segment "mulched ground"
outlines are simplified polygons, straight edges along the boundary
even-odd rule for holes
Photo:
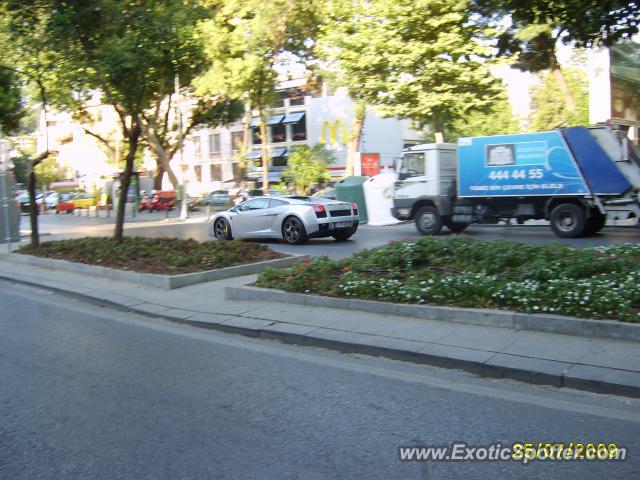
[[[38,249],[29,245],[19,248],[18,253],[114,268],[145,273],[168,274],[178,274],[199,272],[281,258],[286,256],[259,244],[237,241],[214,241],[199,243],[192,239],[184,240],[169,238],[159,238],[125,237],[119,245],[111,237],[88,237],[76,239],[43,242]]]

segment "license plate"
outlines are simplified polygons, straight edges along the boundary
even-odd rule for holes
[[[334,223],[334,228],[346,228],[351,227],[351,222],[338,222]]]

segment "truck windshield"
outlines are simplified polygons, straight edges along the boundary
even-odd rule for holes
[[[399,169],[399,180],[417,176],[421,176],[425,174],[424,153],[405,153],[400,160]]]

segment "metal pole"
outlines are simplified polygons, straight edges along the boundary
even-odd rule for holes
[[[7,189],[8,191],[6,180],[8,175],[4,172],[0,174],[2,189],[2,199],[3,213],[5,233],[5,239],[7,246],[7,253],[11,253],[12,249],[11,240],[11,233],[10,228],[11,228],[9,216],[9,199],[7,193]]]
[[[175,93],[176,97],[176,109],[178,133],[178,150],[180,157],[181,169],[184,162],[183,151],[182,126],[181,97],[180,92],[179,75],[176,73],[174,80]],[[186,200],[186,183],[183,176],[182,180],[180,214],[180,219],[185,221],[188,217],[188,212]],[[184,175],[184,170],[181,174]]]

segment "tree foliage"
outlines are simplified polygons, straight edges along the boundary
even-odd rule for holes
[[[293,0],[212,0],[207,3],[213,12],[211,19],[202,22],[200,32],[211,68],[195,82],[200,94],[222,95],[244,101],[251,109],[258,109],[260,136],[266,138],[266,119],[269,109],[278,99],[275,89],[278,78],[277,66],[282,66],[291,56],[301,59],[309,54],[308,40],[313,37],[316,26],[316,8],[313,2],[300,2]],[[262,144],[263,188],[268,188],[268,176],[269,154],[266,140]]]
[[[12,133],[19,129],[21,120],[25,113],[21,90],[21,83],[18,77],[14,71],[0,64],[0,131],[6,134]]]
[[[283,172],[283,176],[287,178],[293,185],[298,195],[307,195],[314,184],[330,180],[331,178],[329,167],[335,160],[335,155],[321,144],[317,144],[312,147],[304,146],[299,146],[293,147],[289,156],[287,168]]]
[[[530,118],[529,131],[546,131],[562,125],[587,125],[589,121],[589,101],[588,80],[584,72],[574,68],[564,70],[564,76],[570,89],[576,101],[576,113],[569,111],[563,97],[558,94],[559,90],[556,78],[549,72],[540,76],[540,83],[531,88],[531,100],[532,114]]]
[[[514,115],[508,98],[506,92],[497,98],[495,102],[487,112],[473,112],[463,118],[459,118],[451,122],[446,133],[448,140],[452,142],[462,137],[479,136],[486,136],[518,133],[522,131],[522,127],[518,118]],[[433,141],[433,138],[428,138],[427,141]]]
[[[55,157],[48,157],[35,167],[35,172],[41,186],[43,185],[48,189],[49,184],[62,180],[59,166]]]
[[[320,39],[318,49],[341,82],[348,87],[353,97],[376,107],[383,115],[409,118],[421,125],[430,125],[434,131],[442,131],[445,125],[474,111],[488,111],[499,92],[499,84],[492,76],[483,58],[489,52],[476,41],[480,30],[469,19],[467,2],[452,2],[448,0],[365,0],[341,3],[344,16],[324,27],[324,36]]]
[[[610,45],[622,38],[628,38],[637,33],[640,20],[640,5],[637,1],[621,0],[577,0],[559,1],[537,0],[473,0],[474,10],[489,18],[508,16],[511,20],[511,25],[500,33],[497,39],[498,55],[514,57],[513,66],[524,71],[537,72],[549,69],[555,75],[557,86],[564,96],[568,109],[573,116],[579,115],[575,99],[560,67],[556,54],[556,47],[559,42],[588,47],[599,44]]]

